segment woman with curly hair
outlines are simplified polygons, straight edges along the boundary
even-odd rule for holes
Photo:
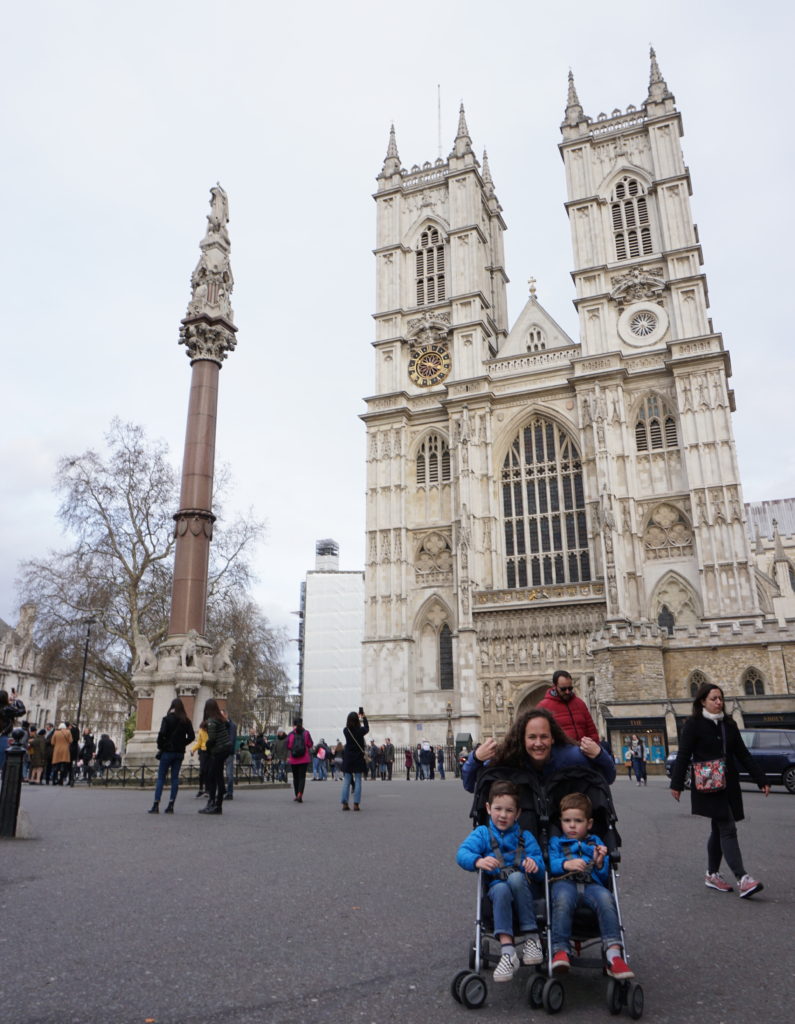
[[[531,768],[543,778],[570,766],[587,766],[599,772],[610,785],[617,777],[613,757],[590,737],[582,737],[577,744],[567,736],[550,713],[543,708],[534,708],[520,716],[514,723],[500,744],[492,737],[480,744],[468,757],[462,768],[462,780],[466,791],[474,792],[478,773],[485,763],[513,766],[519,769]]]

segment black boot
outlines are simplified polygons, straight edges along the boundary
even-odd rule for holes
[[[164,814],[174,814],[174,801],[170,800],[167,807],[164,812]]]
[[[152,806],[152,808],[147,812],[150,814],[159,814],[159,801],[155,801]]]
[[[215,803],[209,800],[205,807],[200,809],[197,813],[206,814],[215,813]]]

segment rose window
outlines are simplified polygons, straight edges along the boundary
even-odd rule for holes
[[[633,335],[640,338],[644,338],[653,334],[657,327],[658,319],[654,313],[646,310],[638,311],[631,319],[629,326]]]

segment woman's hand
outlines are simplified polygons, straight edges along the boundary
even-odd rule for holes
[[[493,758],[497,748],[497,742],[492,736],[476,748],[474,752],[475,759],[480,762],[484,762]]]
[[[673,790],[671,790],[671,793],[674,799],[678,802],[679,802],[681,794],[681,791]]]
[[[484,857],[478,858],[475,863],[475,867],[481,869],[488,871],[492,871],[498,869],[500,865],[499,861],[493,856]]]
[[[526,874],[530,875],[535,874],[538,870],[538,864],[533,858],[527,857],[524,861],[522,866]]]
[[[584,755],[590,759],[598,758],[602,748],[595,741],[588,737],[583,737],[579,743],[580,750]]]

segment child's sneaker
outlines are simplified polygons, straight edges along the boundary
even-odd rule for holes
[[[503,954],[500,958],[498,964],[493,973],[493,979],[495,983],[511,981],[520,965],[519,959],[515,952],[512,954]]]
[[[763,890],[764,887],[762,883],[755,880],[746,873],[738,884],[738,890],[740,898],[747,898]]]
[[[568,953],[564,951],[560,951],[555,953],[552,959],[552,973],[559,974],[567,973],[570,968],[570,959]]]
[[[708,873],[705,877],[705,885],[718,891],[726,893],[733,891],[733,887],[726,881],[720,873]]]
[[[521,949],[521,960],[524,965],[536,965],[542,963],[544,958],[542,947],[537,935],[529,935],[525,940]]]
[[[624,980],[634,978],[634,973],[626,962],[621,957],[617,956],[608,963],[607,970],[608,976],[618,980]]]

